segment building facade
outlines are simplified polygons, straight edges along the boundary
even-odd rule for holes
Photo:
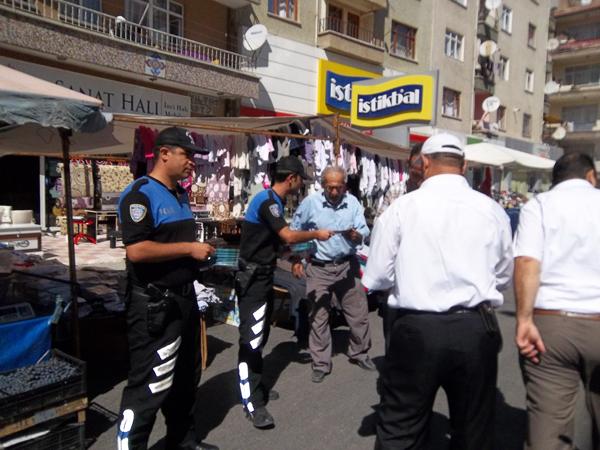
[[[567,151],[583,151],[593,156],[597,161],[600,157],[600,0],[559,0],[553,16],[555,22],[554,39],[551,47],[552,69],[552,76],[555,83],[549,95],[550,105],[550,116],[554,125],[550,124],[548,131],[549,138],[557,137],[556,128],[558,124],[567,132],[558,134],[560,145]]]
[[[532,152],[541,148],[542,140],[547,31],[550,7],[549,0],[507,0],[493,9],[487,9],[485,0],[360,0],[319,0],[313,3],[294,0],[270,0],[236,10],[238,27],[243,30],[255,23],[264,24],[270,33],[267,42],[262,48],[248,55],[256,61],[256,73],[261,77],[258,99],[242,99],[242,111],[247,114],[314,114],[319,112],[319,61],[326,60],[384,77],[405,74],[436,72],[438,85],[435,120],[432,126],[411,127],[410,134],[413,139],[429,135],[437,129],[447,130],[461,136],[465,142],[490,139],[518,149]],[[500,111],[484,115],[481,102],[490,95],[500,98]],[[481,43],[494,40],[496,51],[485,57],[480,56]]]

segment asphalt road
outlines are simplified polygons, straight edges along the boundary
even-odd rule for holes
[[[265,353],[265,375],[282,397],[268,406],[277,423],[273,430],[262,431],[254,429],[244,416],[238,398],[236,369],[237,349],[237,328],[227,325],[216,325],[209,328],[209,366],[203,375],[198,392],[199,404],[197,416],[198,427],[206,441],[220,446],[221,450],[287,450],[302,449],[355,450],[372,449],[374,444],[374,409],[379,401],[376,386],[378,374],[364,371],[356,366],[349,364],[344,354],[347,340],[347,330],[341,327],[334,330],[334,347],[335,353],[333,371],[320,385],[310,382],[311,368],[303,353],[298,351],[291,330],[278,327],[273,329]],[[522,448],[525,431],[525,394],[518,363],[517,352],[513,343],[514,321],[514,303],[510,292],[498,315],[505,343],[499,361],[496,432],[496,449],[508,450]],[[121,392],[125,382],[125,365],[116,357],[90,367],[90,379],[89,388],[91,405],[87,422],[88,445],[95,450],[116,448],[116,422]],[[445,449],[448,445],[448,413],[445,395],[441,391],[437,397],[431,429],[431,449]],[[580,395],[577,419],[577,443],[580,450],[592,448],[588,437],[590,424]],[[370,316],[373,344],[371,356],[379,367],[383,357],[383,339],[380,319],[374,311]],[[149,444],[152,450],[163,450],[162,439],[165,433],[163,420],[159,413]],[[115,355],[123,353],[114,348]]]

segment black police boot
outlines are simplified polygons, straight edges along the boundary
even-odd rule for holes
[[[275,424],[274,419],[272,416],[264,406],[256,408],[252,413],[246,410],[246,415],[248,419],[252,422],[254,427],[260,429],[269,429],[274,428]]]

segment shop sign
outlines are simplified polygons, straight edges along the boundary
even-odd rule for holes
[[[42,79],[46,80],[96,98],[103,102],[105,111],[117,113],[130,113],[144,115],[190,116],[191,105],[189,96],[181,95],[150,88],[141,87],[134,84],[120,82],[80,73],[37,64],[30,63],[0,56],[0,63]]]
[[[318,99],[317,112],[320,114],[327,114],[340,113],[341,116],[350,117],[352,94],[352,84],[356,82],[380,77],[381,75],[330,61],[321,59],[319,60],[318,83]]]
[[[366,127],[377,127],[395,125],[405,123],[433,124],[435,108],[437,84],[436,74],[421,74],[354,82],[352,86],[351,109],[351,125]]]
[[[191,103],[191,112],[200,116],[217,116],[219,111],[219,101],[217,98],[199,94],[190,93]]]

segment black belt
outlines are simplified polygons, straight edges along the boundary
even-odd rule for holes
[[[312,264],[316,266],[323,267],[330,265],[340,265],[349,261],[355,257],[355,255],[347,255],[342,257],[336,258],[332,260],[321,260],[317,258],[312,257],[310,261],[311,263]]]
[[[481,305],[488,302],[483,302],[473,307],[467,307],[459,305],[453,306],[449,310],[445,311],[434,311],[418,310],[406,309],[402,308],[396,309],[400,314],[421,314],[444,315],[462,314],[469,313],[478,313]],[[393,307],[389,309],[394,309]]]
[[[238,265],[241,271],[252,270],[255,274],[262,275],[267,275],[272,273],[275,269],[275,264],[264,265],[266,264],[258,264],[245,261],[241,256],[238,260]]]
[[[167,287],[157,286],[160,290],[165,291],[169,291],[179,296],[186,297],[192,293],[194,288],[193,287],[193,283],[184,283],[186,284],[179,285],[175,287]],[[147,295],[147,286],[136,284],[131,285],[132,292],[139,292]]]

